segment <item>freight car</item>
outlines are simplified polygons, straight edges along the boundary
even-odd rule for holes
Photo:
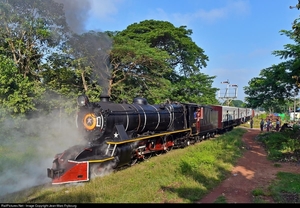
[[[99,102],[89,102],[87,95],[82,95],[77,98],[78,110],[76,122],[78,131],[85,143],[76,145],[55,156],[53,161],[52,168],[47,168],[47,176],[52,179],[52,184],[59,184],[86,181],[89,181],[92,175],[101,175],[112,170],[133,165],[137,162],[147,159],[153,155],[155,155],[170,151],[174,148],[183,148],[189,145],[214,136],[218,133],[230,129],[239,124],[238,108],[230,107],[207,105],[201,105],[193,103],[187,103],[169,102],[161,104],[150,105],[145,98],[135,98],[132,104],[126,102],[120,103],[115,103],[110,101],[108,96],[102,96]]]

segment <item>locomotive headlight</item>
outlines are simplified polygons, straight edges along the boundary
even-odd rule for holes
[[[97,119],[95,115],[90,113],[88,113],[88,115],[87,113],[83,119],[83,121],[84,127],[88,130],[92,130],[96,127],[97,121]]]
[[[88,97],[85,95],[80,95],[79,97],[78,95],[77,101],[77,105],[81,107],[86,106],[89,102]]]

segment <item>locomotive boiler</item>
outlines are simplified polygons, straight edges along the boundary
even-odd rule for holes
[[[85,144],[81,145],[76,145],[55,156],[52,167],[47,169],[47,174],[52,180],[52,184],[57,184],[84,181],[88,181],[91,174],[100,175],[107,169],[108,165],[113,169],[127,165],[131,165],[140,160],[150,157],[154,152],[157,154],[171,149],[175,146],[182,146],[187,145],[187,139],[191,130],[188,126],[188,110],[185,105],[178,103],[168,103],[153,105],[148,104],[146,98],[135,98],[132,104],[111,102],[107,96],[102,96],[99,102],[90,102],[87,96],[83,95],[78,97],[77,102],[79,110],[77,114],[76,123],[81,137],[85,140]]]

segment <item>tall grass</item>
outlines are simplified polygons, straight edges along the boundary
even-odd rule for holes
[[[284,172],[278,172],[276,176],[277,176],[277,180],[273,181],[269,188],[272,195],[275,201],[279,203],[300,203],[300,183],[299,185],[300,178],[300,174],[295,174]]]
[[[276,203],[300,203],[300,186],[299,182],[300,178],[300,174],[297,174],[285,172],[278,172],[276,175],[276,179],[272,181],[270,185],[267,187],[263,189],[256,189],[252,191],[252,194],[254,198],[254,202],[257,203],[268,203],[268,202],[264,200],[266,196],[270,196]]]
[[[299,133],[300,132],[298,127],[293,128],[295,129],[285,131],[283,132],[266,132],[259,135],[258,140],[258,141],[262,142],[265,146],[268,154],[268,159],[275,161],[282,160],[286,160],[285,155],[291,155],[296,152],[300,150],[300,146]]]
[[[242,135],[248,130],[241,128],[235,128],[234,130],[215,138],[181,149],[176,149],[162,155],[151,158],[134,166],[118,171],[106,176],[93,179],[89,182],[67,185],[54,186],[33,189],[23,192],[17,197],[12,198],[6,197],[6,201],[24,203],[24,202],[35,203],[192,203],[202,198],[227,177],[237,160],[242,154]]]

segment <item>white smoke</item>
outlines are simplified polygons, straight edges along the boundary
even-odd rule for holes
[[[23,129],[26,128],[26,133],[17,129],[14,130],[14,122],[7,120],[2,127],[2,131],[12,132],[11,134],[5,135],[0,135],[1,143],[1,148],[6,148],[6,151],[2,149],[1,161],[0,170],[1,171],[0,178],[0,196],[31,187],[51,182],[51,179],[47,177],[47,168],[52,167],[52,161],[55,155],[62,152],[66,149],[75,144],[79,144],[84,142],[82,138],[79,137],[76,130],[75,120],[71,117],[60,117],[54,112],[51,116],[35,118],[22,123]]]

